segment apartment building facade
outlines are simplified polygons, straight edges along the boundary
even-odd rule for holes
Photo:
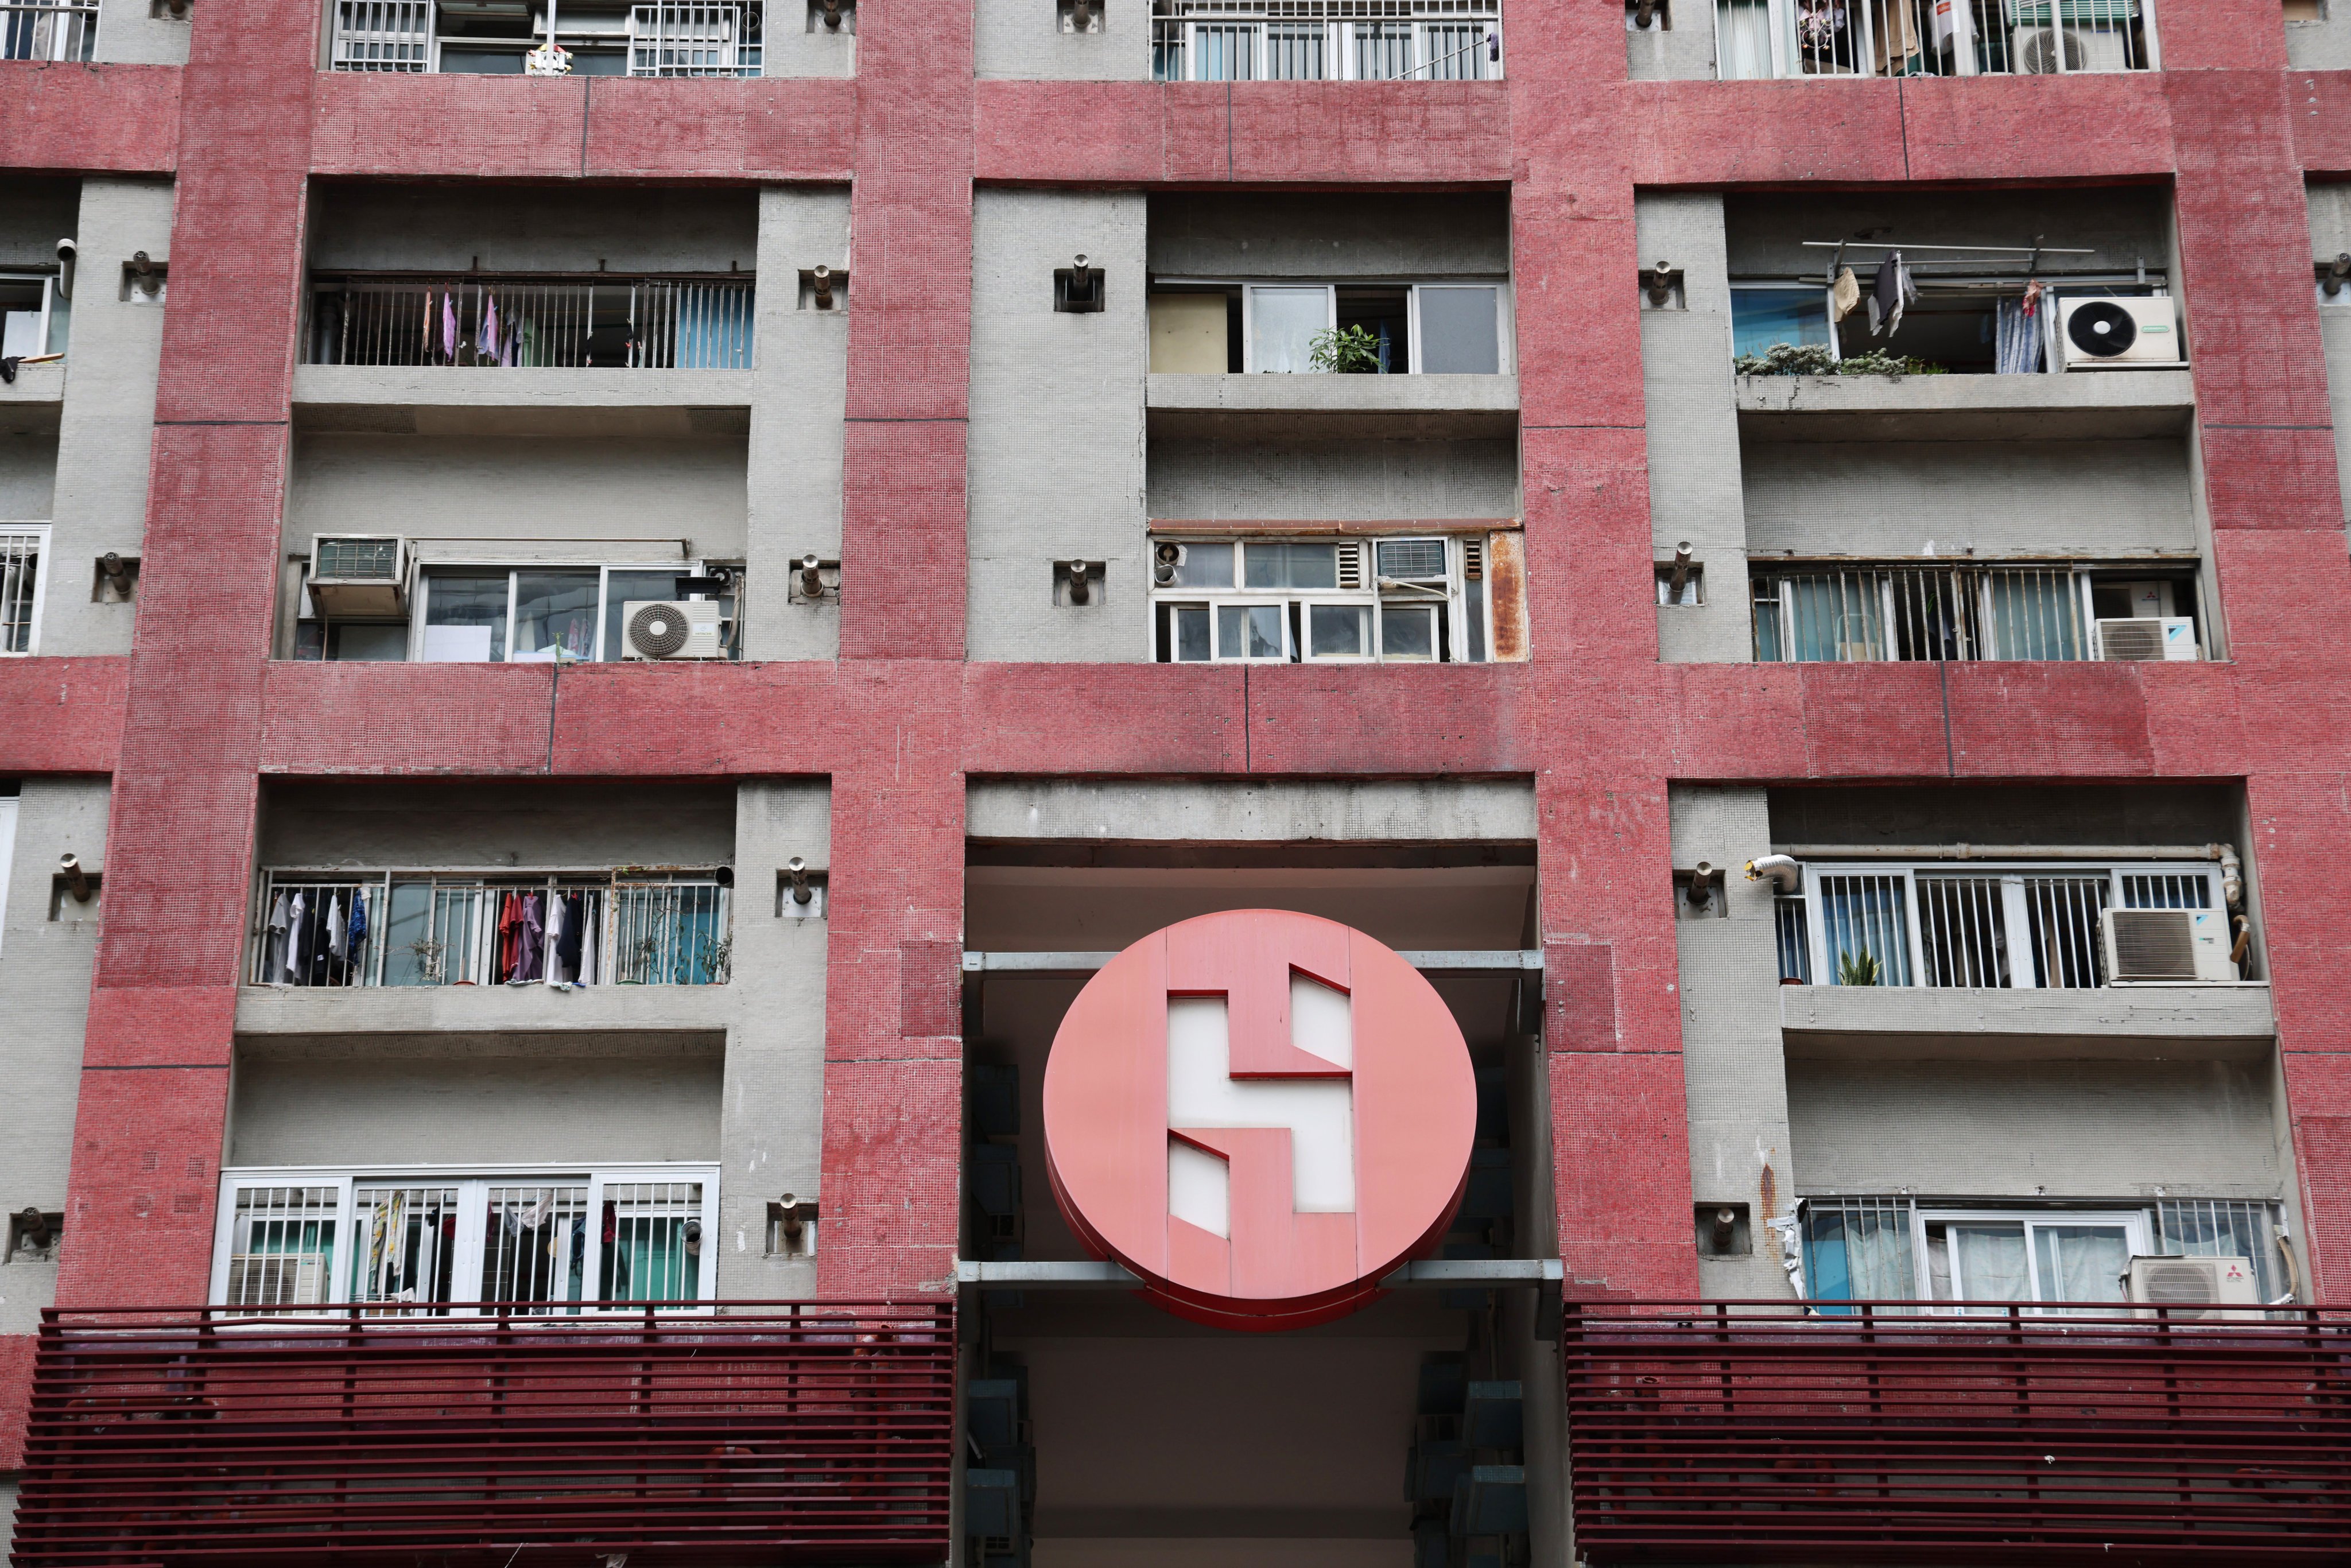
[[[2329,1561],[2343,1542],[2351,1166],[2339,844],[2351,840],[2351,21],[2328,0],[580,0],[0,1],[0,1468],[17,1563],[1246,1564]],[[1142,1132],[1077,1084],[1112,1000],[1144,995]],[[1277,1282],[1245,1281],[1244,1197],[1286,1179]],[[1149,1246],[1103,1215],[1138,1201]]]

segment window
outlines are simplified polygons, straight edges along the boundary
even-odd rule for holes
[[[1813,278],[1735,281],[1730,285],[1734,358],[1762,357],[1782,344],[1824,349],[1830,364],[1869,352],[1886,354],[1955,373],[2035,373],[2065,368],[2069,359],[2060,333],[2064,307],[2074,299],[2165,297],[2168,287],[2158,272],[2118,273],[2079,270],[2095,252],[2078,247],[2018,247],[2005,259],[1993,246],[1951,246],[1919,245],[1902,249],[1917,297],[1907,306],[1896,331],[1874,332],[1868,301],[1876,270],[1895,246],[1824,241],[1803,242],[1826,267]],[[1850,267],[1861,292],[1838,318],[1828,276]]]
[[[1156,601],[1157,656],[1161,662],[1483,661],[1489,643],[1480,537],[1473,541],[1439,538],[1324,540],[1162,541]]]
[[[726,983],[731,974],[731,871],[641,873],[437,873],[423,872],[269,872],[260,885],[249,984],[306,988],[427,987],[455,985],[701,985]]]
[[[1478,80],[1500,76],[1499,22],[1493,0],[1154,0],[1154,77],[1162,81],[1325,80]]]
[[[422,608],[409,622],[327,622],[311,615],[298,629],[297,658],[349,661],[413,659],[422,662],[618,662],[624,656],[623,617],[627,603],[676,601],[680,579],[701,576],[700,563],[680,562],[667,565],[492,567],[434,567],[420,571],[412,602]],[[735,594],[720,595],[722,652],[729,658],[739,656],[739,638],[734,618]]]
[[[1823,662],[2022,660],[2071,661],[2098,658],[2198,656],[2192,581],[2057,565],[1959,567],[1823,565],[1757,571],[1751,580],[1755,657],[1760,661]],[[2116,621],[2137,621],[2162,635],[2132,643],[2109,630]]]
[[[371,1315],[448,1316],[477,1302],[516,1303],[519,1312],[571,1315],[601,1304],[708,1301],[714,1293],[716,1249],[704,1247],[703,1237],[716,1234],[717,1170],[713,1166],[667,1166],[611,1171],[543,1169],[224,1172],[211,1299],[223,1305],[281,1311],[361,1303]]]
[[[26,655],[37,652],[45,584],[42,559],[48,541],[49,528],[42,524],[0,523],[0,655]]]
[[[1504,286],[1497,283],[1345,284],[1320,283],[1212,284],[1170,280],[1155,289],[1150,299],[1153,371],[1162,372],[1312,373],[1315,339],[1328,331],[1359,332],[1371,348],[1368,359],[1343,367],[1356,373],[1499,374],[1510,370]]]
[[[555,41],[569,53],[573,76],[755,77],[762,75],[764,5],[758,0],[515,0],[514,4],[434,5],[432,0],[335,0],[331,64],[337,70],[404,73],[524,74],[527,52],[547,41],[550,12],[554,16]]]
[[[1724,80],[1778,77],[1905,77],[2101,72],[2148,69],[2158,65],[2149,0],[1716,0],[1718,76]]]
[[[2105,865],[2051,862],[1921,862],[1907,865],[1814,862],[1805,867],[1803,893],[1779,898],[1775,904],[1782,980],[1805,984],[1976,988],[2088,988],[2106,985],[2101,919],[2107,909],[2209,909],[2241,936],[2241,923],[2226,921],[2219,872],[2210,864],[2151,862]]]
[[[387,273],[313,276],[303,345],[304,363],[488,369],[751,369],[755,280],[747,274],[639,277],[600,274],[593,282],[554,281],[538,274],[436,276]]]
[[[2133,1256],[2238,1256],[2251,1260],[2262,1300],[2273,1301],[2281,1293],[2274,1205],[2256,1200],[2164,1200],[2153,1206],[1988,1207],[1899,1197],[1805,1198],[1801,1207],[1804,1260],[1810,1292],[1816,1300],[2008,1303],[2115,1303],[2127,1300],[2124,1276]]]
[[[91,58],[99,7],[91,0],[68,4],[68,0],[8,0],[0,6],[0,59],[47,61],[87,61]]]
[[[70,303],[58,294],[54,274],[0,271],[0,357],[26,359],[66,352],[70,316]],[[0,20],[9,15],[0,8]]]

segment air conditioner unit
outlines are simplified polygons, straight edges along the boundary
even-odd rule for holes
[[[242,1254],[230,1257],[227,1285],[227,1301],[234,1305],[285,1307],[319,1305],[326,1301],[327,1271],[322,1258],[290,1254]]]
[[[1383,591],[1442,596],[1447,591],[1450,580],[1447,542],[1445,538],[1378,539],[1375,544],[1377,585]]]
[[[2167,293],[2143,297],[2060,298],[2058,321],[2064,364],[2067,370],[2118,367],[2176,366],[2183,362],[2174,303]]]
[[[2129,34],[2122,27],[2064,26],[2057,28],[2028,25],[2011,28],[2011,42],[2016,70],[2022,74],[2054,74],[2060,72],[2118,72],[2132,69]]]
[[[2108,909],[2100,915],[2106,978],[2109,983],[2159,982],[2230,983],[2238,977],[2229,956],[2231,946],[2227,913],[2221,909]]]
[[[2220,1315],[2197,1309],[2216,1306],[2261,1305],[2252,1260],[2241,1257],[2214,1257],[2139,1256],[2131,1258],[2125,1278],[2130,1302],[2169,1308],[2168,1317],[2191,1320]]]
[[[722,658],[722,609],[717,601],[627,601],[622,604],[626,660],[675,661]]]
[[[404,539],[396,536],[320,536],[315,538],[308,589],[319,613],[334,620],[396,618],[406,614],[407,555]]]
[[[2102,618],[2095,622],[2098,658],[2108,661],[2194,661],[2201,658],[2192,619],[2178,617],[2141,617],[2137,618]]]

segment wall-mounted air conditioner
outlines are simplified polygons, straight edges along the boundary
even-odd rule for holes
[[[2106,977],[2110,984],[2153,982],[2230,983],[2239,977],[2230,958],[2231,946],[2227,911],[2213,909],[2108,909],[2100,915]]]
[[[2058,323],[2064,365],[2067,370],[2118,367],[2177,366],[2184,361],[2174,304],[2168,293],[2143,297],[2060,298]]]
[[[2195,661],[2200,657],[2194,622],[2189,618],[2168,617],[2102,618],[2095,622],[2097,658],[2109,661]]]
[[[626,601],[623,606],[625,660],[675,661],[724,658],[721,605],[717,601]]]
[[[406,614],[407,553],[404,539],[397,536],[319,536],[314,541],[308,591],[319,613],[331,620],[396,618]]]
[[[2250,1260],[2240,1257],[2138,1257],[2131,1258],[2125,1278],[2130,1302],[2169,1308],[2169,1317],[2191,1319],[2220,1315],[2196,1310],[2202,1307],[2260,1304],[2255,1273]]]
[[[2126,71],[2132,68],[2129,35],[2121,29],[2068,26],[2056,28],[2030,25],[2012,27],[2011,38],[2017,71],[2023,74]]]

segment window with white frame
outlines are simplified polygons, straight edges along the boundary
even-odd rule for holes
[[[2144,70],[2159,65],[2151,0],[1715,0],[1719,76],[1721,79],[2051,74]]]
[[[334,0],[330,67],[340,71],[525,75],[528,52],[551,41],[566,52],[566,74],[586,76],[685,77],[756,77],[763,74],[764,0],[515,0],[510,4],[438,4],[432,0]]]
[[[210,1297],[218,1305],[278,1311],[353,1304],[387,1316],[434,1316],[472,1311],[474,1302],[512,1303],[515,1311],[553,1316],[632,1303],[707,1302],[715,1293],[715,1246],[718,1172],[714,1166],[659,1165],[611,1169],[524,1166],[225,1170]]]
[[[2068,563],[1950,566],[1823,561],[1755,568],[1750,580],[1755,658],[1762,662],[2192,660],[2203,655],[2194,572],[2175,567],[2162,572],[2145,565],[2101,570]]]
[[[2133,1256],[2242,1257],[2252,1261],[2260,1299],[2273,1301],[2283,1293],[2276,1205],[2262,1200],[2167,1198],[2157,1202],[2030,1206],[1938,1201],[1900,1196],[1805,1198],[1802,1205],[1802,1265],[1814,1300],[1938,1302],[2120,1302],[2127,1298],[2123,1278]]]
[[[2112,984],[2102,928],[2109,911],[2179,911],[2199,916],[2231,958],[2231,977],[2250,978],[2251,953],[2242,921],[2229,915],[2220,870],[2208,862],[1835,862],[1816,859],[1803,867],[1802,894],[1774,901],[1782,981],[1823,985],[1992,988],[2088,988]]]
[[[1464,538],[1439,536],[1331,539],[1159,539],[1155,544],[1156,655],[1160,662],[1484,662],[1491,645],[1483,535]]]
[[[66,351],[70,319],[70,304],[58,290],[58,277],[53,272],[0,270],[0,358],[36,359]],[[5,15],[5,3],[0,3],[0,15]]]
[[[297,630],[296,657],[345,661],[492,662],[620,661],[624,654],[623,615],[630,602],[676,601],[679,580],[701,577],[699,562],[602,565],[550,563],[515,568],[499,564],[429,566],[417,571],[406,620],[327,620],[308,612]],[[735,594],[718,595],[722,653],[730,659],[740,656]]]
[[[1153,0],[1154,76],[1159,81],[1341,80],[1481,80],[1501,76],[1500,29],[1497,0]]]
[[[37,652],[47,575],[42,569],[50,532],[47,524],[0,522],[0,655],[27,655]]]
[[[1230,282],[1173,278],[1155,281],[1151,298],[1152,370],[1165,373],[1255,373],[1499,374],[1511,370],[1509,290],[1502,283],[1472,279],[1416,282]]]
[[[702,985],[727,983],[731,977],[731,871],[497,872],[375,870],[325,872],[274,868],[261,876],[248,983],[298,988],[436,987],[456,985]]]

